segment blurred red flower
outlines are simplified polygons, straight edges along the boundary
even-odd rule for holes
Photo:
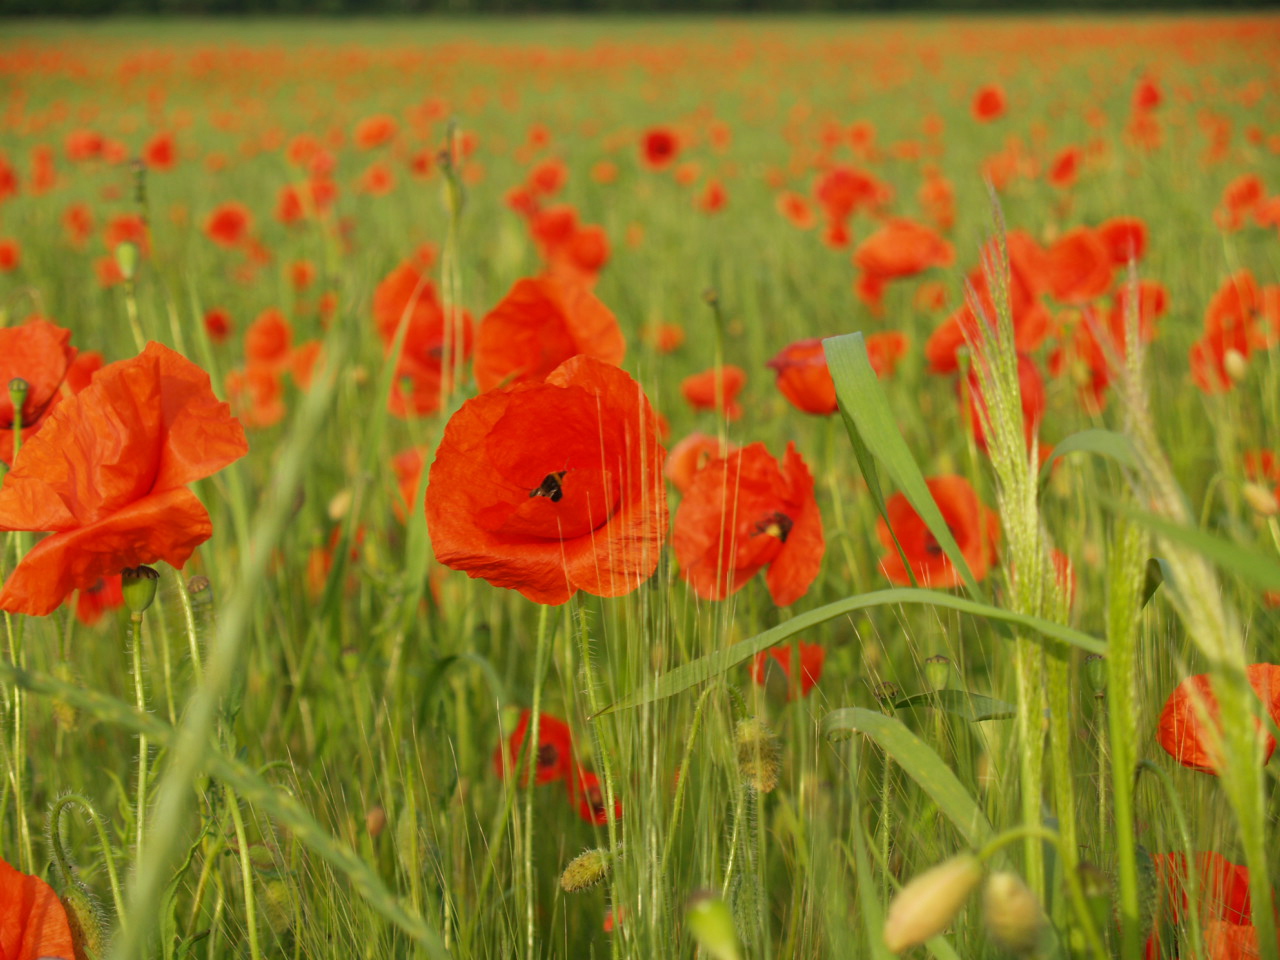
[[[794,691],[791,681],[791,672],[793,656],[793,644],[787,643],[778,645],[757,653],[750,667],[751,678],[756,684],[763,685],[767,681],[768,665],[770,660],[774,661],[780,668],[788,683],[788,699],[794,699]],[[796,641],[799,648],[800,678],[800,697],[808,696],[814,686],[820,679],[825,660],[826,652],[822,645]]]
[[[662,169],[673,163],[679,151],[679,142],[675,133],[668,128],[660,127],[650,129],[643,134],[641,142],[641,156],[644,163],[652,169]]]
[[[694,410],[715,410],[717,405],[717,385],[722,392],[726,419],[735,421],[742,415],[742,407],[735,401],[746,381],[746,372],[734,365],[727,365],[721,368],[721,375],[717,378],[717,370],[713,368],[686,378],[682,381],[681,391],[684,398]]]
[[[13,459],[15,410],[9,388],[11,381],[21,378],[27,385],[27,395],[21,411],[23,443],[27,442],[44,423],[46,416],[56,404],[59,390],[77,354],[77,350],[70,346],[71,333],[41,318],[35,318],[17,326],[0,328],[0,461],[12,465]]]
[[[890,521],[878,520],[877,534],[887,552],[880,560],[881,569],[892,583],[905,586],[912,583],[889,531],[891,527],[919,583],[924,587],[953,588],[962,582],[959,571],[950,561],[927,526],[902,493],[892,496],[885,507]],[[965,477],[950,475],[926,479],[927,486],[976,580],[982,581],[995,561],[1000,531],[999,514],[982,503]]]
[[[1220,708],[1211,688],[1210,675],[1201,674],[1184,679],[1169,696],[1157,722],[1156,736],[1160,746],[1181,765],[1204,772],[1216,774],[1219,761],[1216,748],[1201,717],[1202,709],[1211,725],[1217,726]],[[1276,723],[1280,723],[1280,665],[1261,663],[1247,666],[1245,672],[1250,685],[1262,702],[1263,709]],[[1276,741],[1263,730],[1259,722],[1258,733],[1263,743],[1263,763],[1269,760],[1276,747]]]
[[[673,540],[681,576],[700,598],[719,600],[737,592],[766,565],[766,585],[776,605],[787,606],[802,598],[818,575],[825,548],[822,520],[814,494],[813,476],[791,442],[781,464],[758,442],[713,460],[693,476],[677,512]]]
[[[430,470],[426,504],[429,533],[439,562],[546,604],[562,604],[579,589],[598,596],[619,596],[633,591],[655,570],[669,520],[661,472],[666,454],[657,437],[657,419],[639,385],[617,367],[588,356],[576,356],[551,372],[544,382],[528,382],[489,391],[466,402],[449,421]]]
[[[248,451],[242,427],[212,392],[207,373],[168,348],[151,342],[139,356],[104,367],[83,392],[60,403],[37,434],[24,444],[0,491],[0,530],[52,531],[24,557],[0,591],[0,609],[36,615],[52,613],[72,590],[92,587],[99,579],[139,565],[163,560],[178,568],[212,532],[209,514],[185,485],[216,472]]]
[[[605,800],[603,788],[596,773],[578,767],[567,779],[569,799],[570,803],[576,806],[582,819],[598,826],[606,825],[609,819],[620,820],[623,814],[621,800],[615,797],[613,816],[610,818]]]
[[[994,84],[981,87],[976,93],[971,105],[971,110],[973,117],[981,122],[989,122],[999,118],[1006,112],[1006,98],[1003,88]]]
[[[210,239],[221,246],[234,247],[238,245],[248,236],[252,226],[252,217],[247,207],[242,204],[234,202],[226,202],[214,209],[206,221],[205,232]]]
[[[563,720],[541,711],[539,715],[538,746],[535,761],[535,783],[540,785],[563,779],[568,781],[574,763],[571,730]],[[508,770],[518,775],[521,788],[527,786],[528,780],[525,758],[521,756],[528,733],[531,720],[531,710],[523,709],[517,725],[505,742],[496,749],[493,756],[494,769],[499,778],[505,778]]]

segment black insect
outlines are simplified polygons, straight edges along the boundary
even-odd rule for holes
[[[563,489],[561,483],[567,471],[560,471],[546,475],[539,486],[530,491],[529,496],[534,497],[541,496],[549,498],[553,503],[557,503],[563,498]]]

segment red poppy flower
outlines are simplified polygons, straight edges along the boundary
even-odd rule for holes
[[[208,311],[203,318],[205,329],[211,341],[215,343],[221,343],[228,339],[232,332],[233,326],[229,313],[221,308],[215,308]]]
[[[790,403],[802,412],[819,415],[833,415],[838,409],[835,387],[827,365],[821,338],[811,338],[791,343],[765,365],[776,371],[778,388]]]
[[[18,242],[11,238],[0,238],[0,272],[8,272],[16,269],[21,260],[21,248]]]
[[[882,378],[892,376],[901,360],[905,356],[910,344],[910,338],[904,333],[893,331],[887,331],[869,334],[865,339],[869,362],[877,376]]]
[[[683,345],[686,335],[684,328],[676,324],[668,323],[659,323],[651,331],[651,337],[654,347],[661,353],[665,354],[673,352]]]
[[[1193,906],[1200,915],[1204,929],[1206,956],[1211,960],[1255,960],[1259,957],[1257,929],[1253,924],[1248,868],[1234,864],[1212,850],[1196,855],[1194,866],[1198,880],[1198,903]],[[1177,925],[1192,907],[1188,894],[1189,866],[1185,854],[1177,852],[1152,855],[1152,862],[1166,892],[1161,905],[1163,914],[1172,924]],[[1146,943],[1146,957],[1153,958],[1163,956],[1159,924]]]
[[[185,485],[216,472],[248,451],[243,429],[212,393],[207,373],[168,348],[151,342],[139,356],[104,367],[82,393],[60,403],[37,434],[24,444],[0,491],[0,530],[52,531],[24,557],[0,592],[0,608],[39,616],[52,612],[72,590],[86,588],[126,568],[163,560],[178,568],[213,531],[207,511]]]
[[[717,178],[708,181],[702,194],[697,200],[697,206],[701,211],[709,214],[718,212],[726,206],[728,199],[728,194],[723,184]]]
[[[722,446],[716,437],[699,432],[694,432],[675,445],[669,453],[664,473],[682,495],[686,491],[695,474],[712,460],[720,456],[726,456],[737,448],[731,445]]]
[[[1071,186],[1075,183],[1083,157],[1083,151],[1078,147],[1073,146],[1065,149],[1058,154],[1049,168],[1048,177],[1050,184],[1057,188],[1064,189]]]
[[[1078,227],[1067,232],[1048,249],[1047,278],[1050,291],[1056,300],[1066,303],[1086,303],[1106,293],[1111,286],[1114,264],[1111,251],[1095,231],[1087,227]]]
[[[384,114],[368,117],[360,121],[355,128],[354,139],[358,147],[365,150],[371,149],[386,144],[394,138],[398,129],[397,121],[393,117]]]
[[[570,803],[576,806],[582,819],[598,826],[606,825],[610,818],[605,800],[603,788],[598,777],[594,772],[579,768],[566,779]],[[621,801],[615,797],[613,821],[621,820],[623,814]]]
[[[474,367],[477,384],[483,392],[503,384],[540,380],[572,356],[585,355],[615,365],[620,364],[625,354],[625,341],[614,314],[587,289],[571,282],[551,277],[538,277],[519,280],[507,295],[481,322],[477,336]]]
[[[248,365],[262,369],[278,372],[288,366],[292,344],[292,329],[282,311],[277,308],[268,308],[261,313],[247,329],[245,335],[245,352]]]
[[[13,461],[13,430],[15,412],[8,386],[15,379],[19,378],[27,382],[28,390],[22,409],[22,435],[24,444],[41,426],[56,401],[58,392],[77,353],[69,344],[71,333],[43,319],[36,318],[18,326],[0,328],[0,461],[10,465]]]
[[[76,617],[84,625],[93,626],[100,620],[105,612],[121,607],[124,603],[121,576],[119,574],[99,579],[94,585],[79,590],[76,600]]]
[[[971,109],[974,118],[981,122],[991,122],[1004,114],[1006,109],[1006,99],[1004,91],[1000,86],[992,84],[983,87],[978,90],[972,102]]]
[[[682,382],[681,390],[683,396],[694,410],[715,410],[717,406],[717,383],[721,384],[725,414],[728,420],[736,420],[742,415],[742,408],[737,404],[736,399],[746,381],[746,372],[734,365],[727,365],[721,368],[722,372],[721,376],[717,378],[715,368],[685,378]]]
[[[929,227],[904,218],[894,218],[889,220],[859,246],[853,256],[854,263],[862,272],[856,288],[859,297],[876,313],[882,312],[883,291],[886,283],[894,279],[915,275],[935,266],[945,266],[951,264],[954,258],[953,247]]]
[[[152,137],[143,149],[143,157],[148,169],[159,171],[167,171],[172,169],[176,162],[176,147],[174,135],[169,132],[161,132]]]
[[[216,207],[206,220],[205,231],[212,241],[226,247],[234,247],[240,244],[249,234],[252,224],[252,217],[247,207],[240,203],[228,202]]]
[[[104,366],[104,357],[99,351],[81,351],[68,368],[61,393],[65,395],[69,390],[73,395],[81,392],[89,385],[93,377]]]
[[[1018,375],[1025,442],[1029,451],[1045,412],[1047,401],[1043,378],[1034,360],[1024,354],[1018,354]],[[974,435],[976,444],[984,453],[988,451],[988,441],[983,422],[986,407],[977,370],[971,370],[966,385],[957,384],[961,398],[967,400],[967,421]]]
[[[1104,222],[1097,228],[1097,234],[1109,252],[1113,264],[1117,266],[1126,266],[1131,260],[1141,260],[1145,252],[1147,244],[1147,227],[1141,219],[1134,217],[1117,217]]]
[[[283,402],[283,380],[280,372],[251,365],[246,368],[231,370],[226,374],[224,385],[234,413],[247,429],[264,429],[275,425],[284,419],[287,410]]]
[[[815,499],[813,476],[791,442],[781,466],[762,443],[755,443],[714,460],[694,475],[677,512],[674,533],[674,547],[682,578],[704,599],[720,600],[738,591],[766,565],[766,585],[776,605],[787,606],[801,599],[819,573],[825,545],[821,516]]]
[[[767,681],[768,663],[772,659],[780,668],[788,683],[788,699],[794,699],[794,690],[791,684],[791,670],[793,655],[793,645],[788,643],[778,645],[757,653],[750,667],[751,678],[756,684],[763,685]],[[809,695],[812,688],[820,679],[826,655],[825,648],[821,645],[797,641],[799,648],[799,657],[801,673],[800,694],[802,698]]]
[[[675,133],[668,128],[652,128],[644,133],[641,143],[641,153],[642,159],[646,165],[655,170],[667,167],[674,161],[679,151],[679,142]]]
[[[65,910],[52,888],[39,877],[24,874],[0,859],[0,955],[9,960],[37,960],[41,958],[73,958],[76,954],[73,938]]]
[[[1133,92],[1131,106],[1134,111],[1139,113],[1148,112],[1158,107],[1162,101],[1163,97],[1161,90],[1157,82],[1151,76],[1140,79]]]
[[[470,400],[450,419],[430,470],[426,509],[435,556],[441,563],[503,587],[511,588],[540,603],[561,604],[579,589],[598,596],[618,596],[635,590],[655,569],[668,522],[662,475],[665,452],[657,437],[657,419],[641,389],[623,370],[588,356],[577,356],[558,367],[541,383],[531,382],[488,392]]]
[[[885,505],[890,521],[878,520],[877,535],[888,552],[880,559],[881,569],[893,584],[908,586],[911,582],[890,532],[890,524],[919,584],[927,587],[952,588],[962,583],[960,573],[943,551],[934,536],[903,494],[897,493]],[[969,482],[964,477],[951,475],[927,479],[927,486],[970,569],[976,581],[982,581],[995,561],[1000,532],[999,514],[982,504]]]
[[[573,765],[573,751],[571,730],[565,721],[541,711],[539,716],[538,747],[535,762],[535,783],[540,785],[563,779],[568,781]],[[505,742],[496,749],[493,756],[494,769],[499,778],[504,778],[506,769],[518,774],[521,788],[527,786],[528,780],[525,764],[527,760],[521,756],[531,721],[531,710],[524,708],[517,725]]]
[[[1210,735],[1201,718],[1202,711],[1213,725],[1217,725],[1220,708],[1212,691],[1209,674],[1202,674],[1187,678],[1171,693],[1161,713],[1157,726],[1157,739],[1163,749],[1182,765],[1193,769],[1216,774],[1218,763],[1215,744],[1210,742]],[[1246,667],[1246,676],[1252,688],[1262,701],[1264,711],[1280,724],[1280,665],[1260,663]],[[1269,760],[1276,747],[1276,740],[1263,731],[1259,721],[1258,734],[1265,736],[1264,763]]]
[[[1264,345],[1265,337],[1258,326],[1258,312],[1262,302],[1262,297],[1251,271],[1243,270],[1227,279],[1212,299],[1206,312],[1203,337],[1191,348],[1189,356],[1192,375],[1198,387],[1207,393],[1223,392],[1231,388],[1238,373],[1232,366],[1243,366],[1255,348]]]

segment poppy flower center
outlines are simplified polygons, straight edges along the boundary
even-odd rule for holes
[[[765,535],[775,538],[785,544],[795,522],[790,517],[783,513],[775,511],[757,522],[754,529],[753,536]]]
[[[552,769],[559,763],[559,751],[555,745],[548,743],[544,743],[539,746],[537,757],[537,765],[540,770],[547,770]]]

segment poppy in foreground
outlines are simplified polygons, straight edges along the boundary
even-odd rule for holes
[[[878,523],[877,533],[887,552],[880,560],[881,571],[896,585],[910,585],[910,578],[890,534],[891,526],[916,578],[923,587],[952,588],[961,584],[961,576],[926,525],[904,495],[899,492],[886,503],[889,525],[882,518]],[[1000,529],[998,513],[982,504],[973,488],[965,478],[953,475],[930,478],[926,482],[932,496],[967,562],[975,580],[981,582],[995,561]]]
[[[538,744],[535,762],[535,783],[540,785],[563,779],[568,780],[573,764],[572,736],[568,723],[544,712],[539,715]],[[527,786],[527,772],[522,754],[531,718],[531,711],[524,708],[517,725],[505,742],[494,751],[493,762],[495,771],[500,778],[505,778],[507,769],[517,774],[521,788]]]
[[[14,570],[0,595],[0,609],[34,615],[50,614],[74,589],[87,589],[127,568],[163,560],[178,568],[213,531],[208,512],[186,485],[220,470],[248,452],[244,432],[226,404],[216,400],[206,372],[168,348],[153,342],[137,357],[103,367],[83,392],[60,403],[37,433],[22,448],[0,491],[0,530],[48,531],[53,533],[35,546]]]
[[[1221,709],[1212,691],[1209,673],[1186,678],[1170,695],[1160,715],[1157,726],[1157,739],[1163,749],[1182,765],[1200,771],[1216,774],[1220,760],[1218,748],[1202,720],[1202,712],[1216,726]],[[1263,703],[1263,710],[1280,724],[1280,665],[1261,663],[1246,667],[1245,674],[1251,686]],[[1262,762],[1269,760],[1276,748],[1276,741],[1259,727],[1259,737],[1265,736]]]
[[[481,320],[475,348],[475,377],[481,391],[490,390],[504,383],[542,380],[553,370],[571,357],[582,354],[616,365],[622,362],[625,354],[625,341],[614,314],[584,286],[568,280],[547,276],[519,280],[500,303]]]
[[[9,960],[36,960],[43,957],[52,960],[73,960],[75,953],[72,936],[65,910],[52,888],[39,877],[24,874],[0,859],[0,955]]]
[[[1249,872],[1245,866],[1234,864],[1214,851],[1204,851],[1195,856],[1194,869],[1198,878],[1198,903],[1193,907],[1201,916],[1207,957],[1211,960],[1245,960],[1260,957],[1257,928],[1253,925]],[[1162,880],[1166,893],[1162,907],[1165,916],[1175,926],[1192,908],[1187,889],[1189,866],[1187,857],[1181,851],[1152,855],[1156,873]],[[1159,924],[1149,937],[1146,948],[1146,957],[1165,956]]]
[[[674,547],[682,578],[704,599],[720,600],[738,591],[766,565],[766,585],[776,605],[787,606],[802,598],[818,574],[825,547],[823,525],[814,494],[813,476],[793,445],[789,443],[782,465],[758,442],[714,460],[694,475],[678,510],[674,530]]]
[[[662,471],[666,453],[659,441],[657,418],[639,385],[621,369],[591,357],[577,356],[552,371],[545,382],[520,384],[473,397],[450,419],[430,470],[426,504],[428,527],[438,561],[498,586],[515,589],[539,603],[562,604],[579,589],[598,596],[619,596],[635,590],[655,569],[668,522]]]

